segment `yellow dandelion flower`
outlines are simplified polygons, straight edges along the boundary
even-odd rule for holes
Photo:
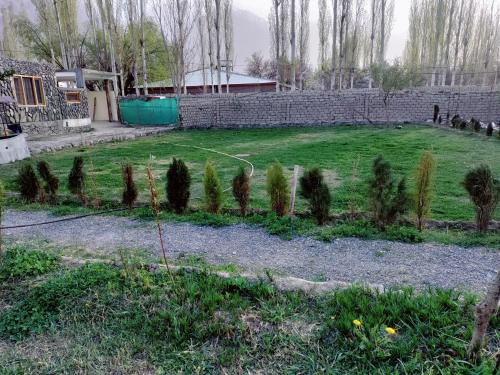
[[[396,334],[396,330],[395,329],[390,327],[386,327],[385,330],[385,331],[388,335],[392,335]]]
[[[353,319],[353,324],[358,328],[360,328],[362,324],[360,320],[356,319],[354,321]]]

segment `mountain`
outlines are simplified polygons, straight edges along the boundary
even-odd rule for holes
[[[234,54],[235,52],[234,70],[241,72],[245,72],[248,58],[255,52],[261,53],[265,58],[269,58],[271,43],[268,21],[248,11],[239,9],[235,7],[233,11],[234,37]]]

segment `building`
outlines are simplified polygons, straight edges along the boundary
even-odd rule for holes
[[[66,91],[76,88],[84,89],[87,97],[88,103],[89,116],[93,122],[98,121],[118,121],[118,110],[117,101],[118,95],[116,87],[119,75],[111,72],[88,69],[74,69],[70,70],[60,71],[56,72],[56,78],[59,88]]]
[[[229,93],[236,93],[271,92],[276,92],[277,81],[273,80],[269,80],[251,76],[241,73],[231,72],[229,83]],[[212,79],[209,69],[201,69],[190,72],[186,74],[186,84],[187,94],[198,94],[211,93],[211,85]],[[153,82],[148,84],[148,94],[175,94],[175,89],[171,80]],[[228,83],[225,70],[221,70],[221,76],[222,92],[226,94]],[[213,70],[214,92],[218,92],[217,77],[217,71]],[[142,94],[144,93],[142,84],[139,88]]]
[[[1,57],[0,62],[0,72],[13,71],[12,75],[0,82],[0,96],[12,98],[10,102],[5,101],[0,107],[0,118],[3,124],[7,125],[20,124],[23,132],[29,135],[38,135],[59,134],[90,129],[91,118],[90,120],[87,97],[83,88],[73,87],[64,88],[58,87],[55,68],[49,64],[35,62],[21,61]]]

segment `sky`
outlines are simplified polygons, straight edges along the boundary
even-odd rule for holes
[[[387,48],[387,58],[389,61],[402,56],[403,51],[408,31],[408,22],[411,0],[395,0],[394,19],[394,23],[389,44]],[[234,6],[251,12],[267,20],[271,5],[271,0],[234,0]],[[318,0],[310,0],[310,8],[311,26],[317,24],[318,14]],[[369,0],[367,0],[365,4],[369,4]]]

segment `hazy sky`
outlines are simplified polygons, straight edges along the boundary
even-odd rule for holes
[[[395,0],[394,23],[387,51],[387,59],[391,60],[402,55],[408,31],[408,19],[410,8],[411,0]],[[271,7],[271,0],[233,0],[235,6],[252,12],[267,20],[268,15]],[[318,14],[318,0],[310,0],[310,9],[311,25],[317,24]],[[366,4],[369,4],[370,0],[366,0]],[[331,0],[327,1],[331,4]]]

